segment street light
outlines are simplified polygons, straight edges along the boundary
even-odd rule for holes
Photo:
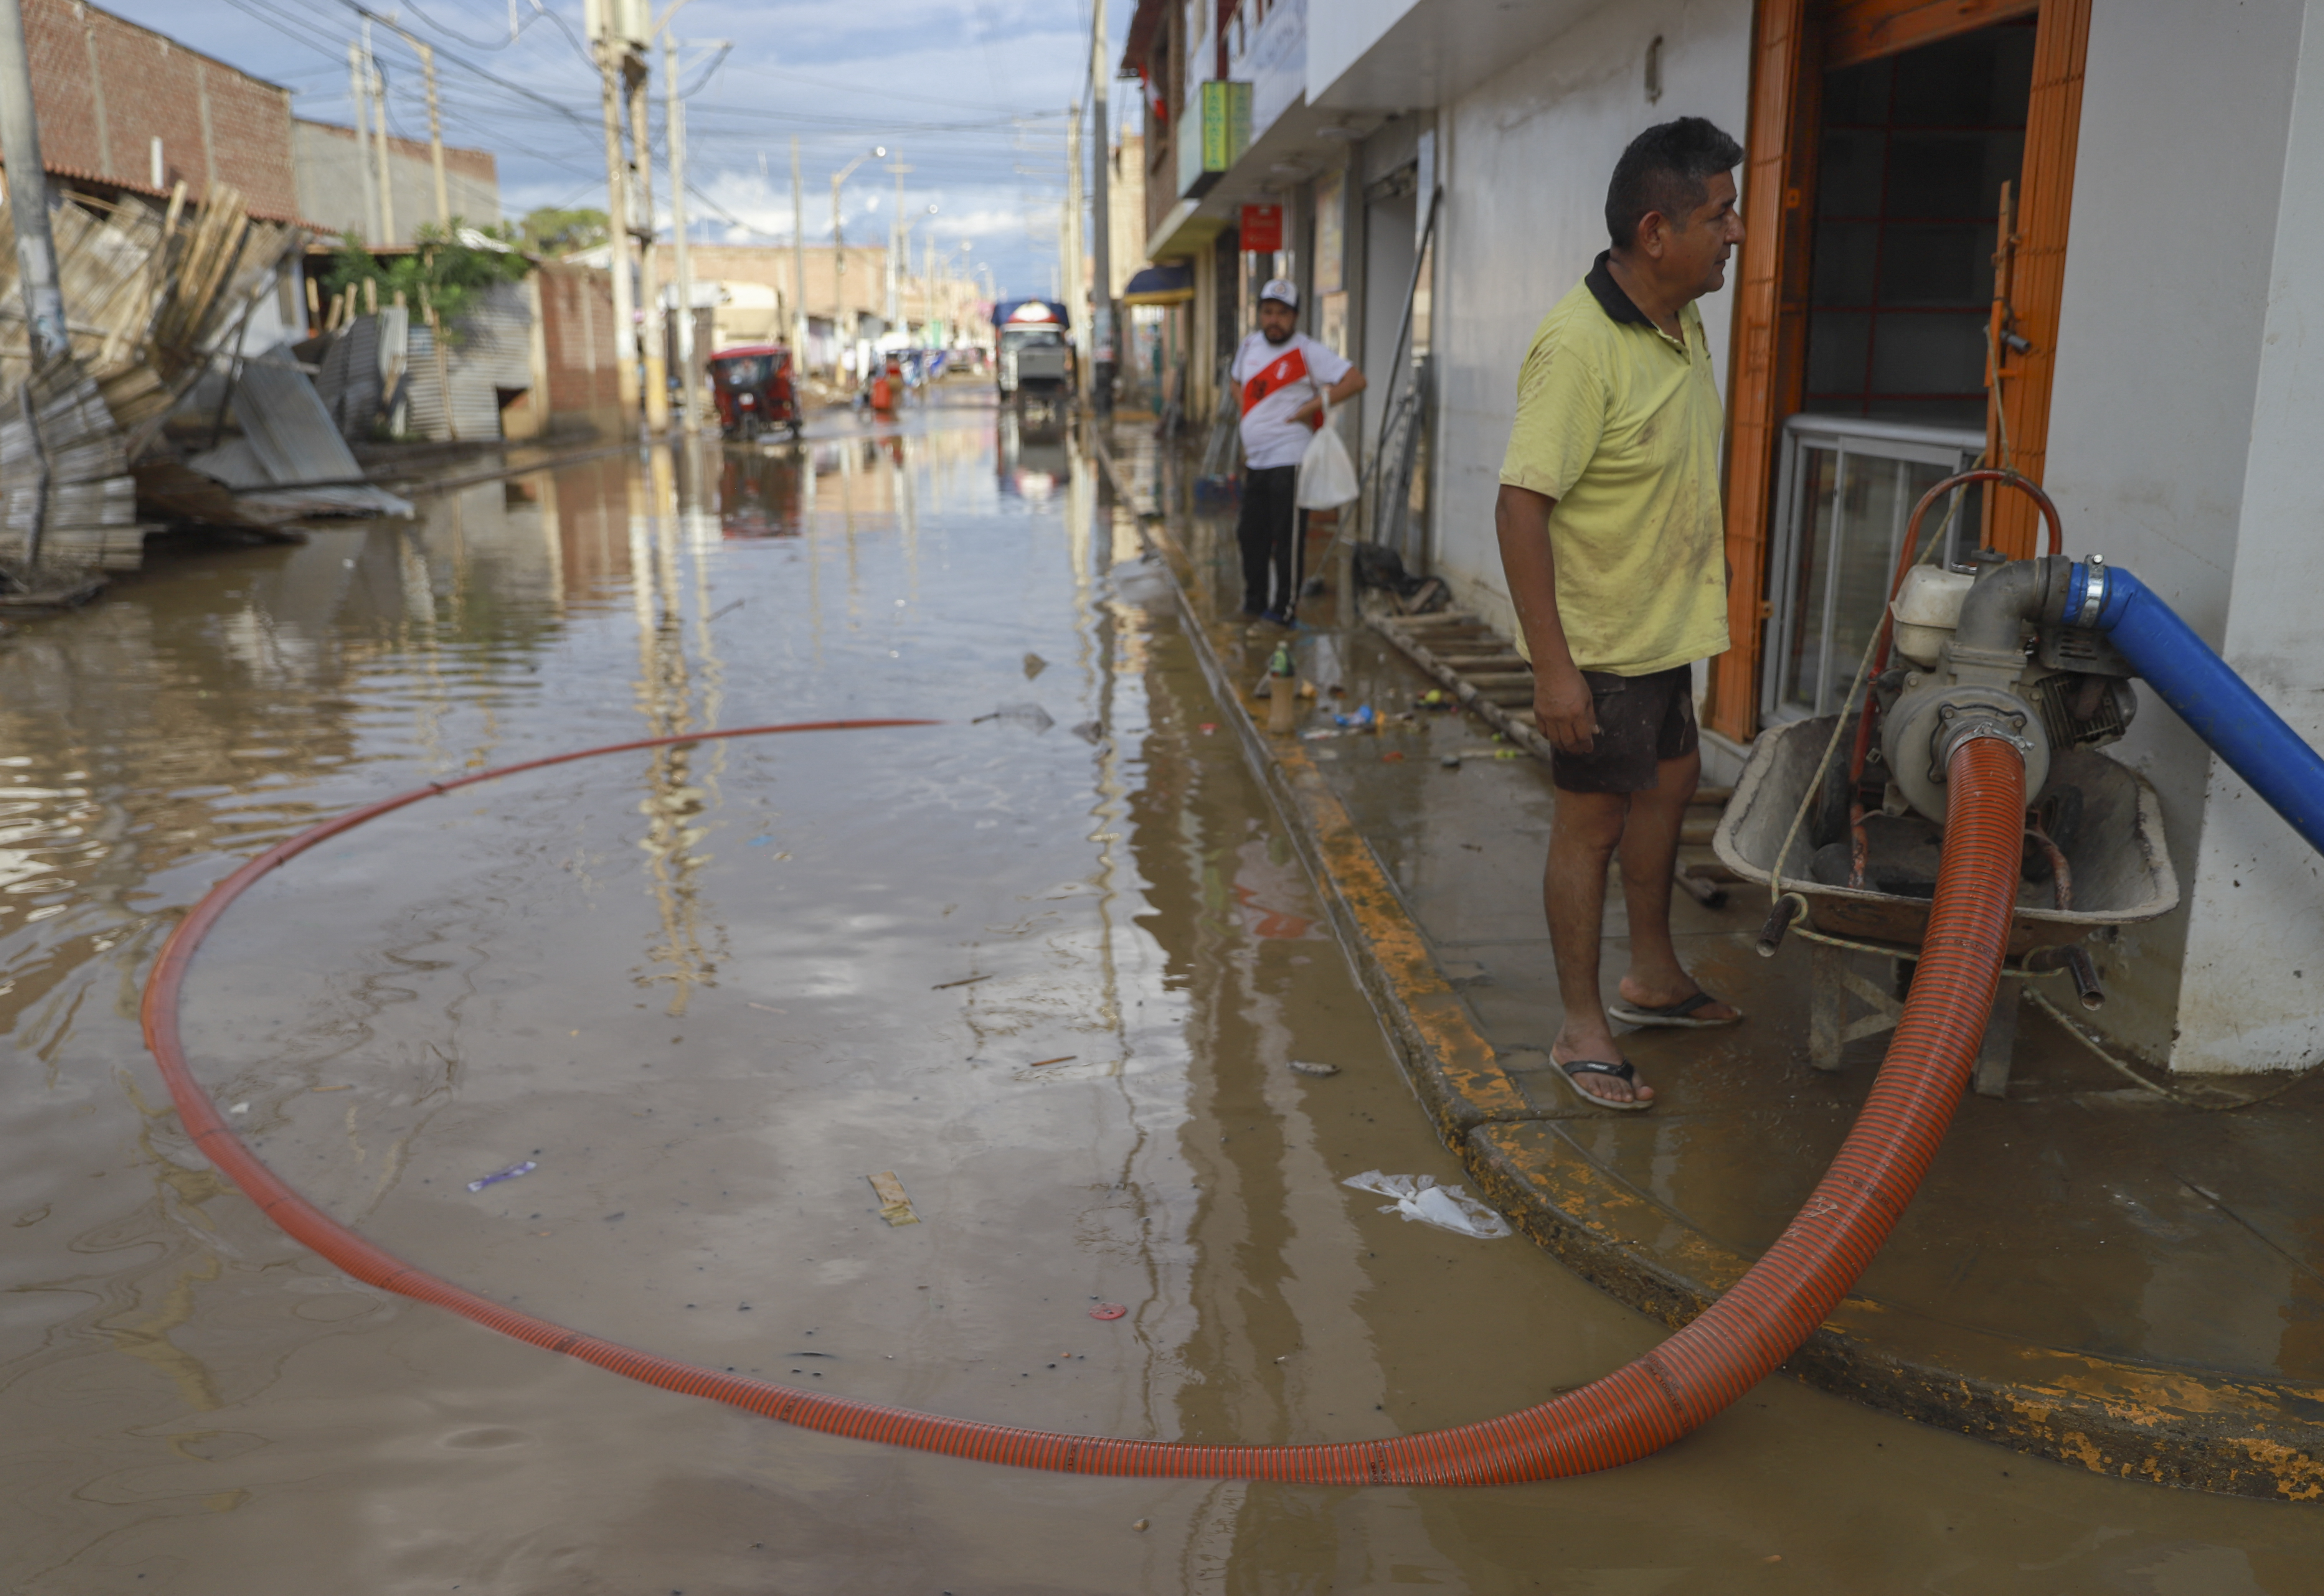
[[[923,285],[923,337],[932,331],[936,315],[933,284],[934,268],[934,245],[932,240],[929,248],[929,269]],[[899,212],[899,281],[909,274],[909,231],[914,218]],[[931,201],[925,206],[923,215],[932,216],[939,213],[939,206]],[[908,323],[907,317],[907,332],[908,336]]]
[[[885,146],[875,146],[833,174],[831,180],[832,227],[835,243],[835,299],[834,329],[835,335],[845,316],[844,295],[844,278],[845,264],[841,196],[844,181],[866,161],[886,157],[888,151]],[[835,377],[839,373],[838,354],[835,353]]]

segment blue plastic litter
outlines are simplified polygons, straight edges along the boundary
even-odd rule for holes
[[[493,1184],[523,1176],[537,1169],[537,1162],[527,1160],[468,1182],[466,1188],[472,1193],[478,1192]]]

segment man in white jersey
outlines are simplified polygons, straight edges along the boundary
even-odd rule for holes
[[[1295,504],[1297,466],[1318,426],[1325,400],[1338,406],[1366,388],[1364,374],[1326,345],[1296,330],[1297,291],[1286,280],[1270,280],[1260,291],[1257,330],[1245,337],[1230,371],[1240,390],[1240,433],[1246,462],[1238,534],[1245,581],[1243,610],[1246,617],[1287,626],[1291,623],[1301,582],[1302,515]]]

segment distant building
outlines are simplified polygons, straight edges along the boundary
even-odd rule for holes
[[[300,216],[334,236],[351,233],[372,243],[410,242],[417,225],[438,221],[432,156],[428,143],[391,136],[387,142],[392,237],[382,237],[375,206],[378,154],[375,138],[359,137],[355,128],[300,118],[291,124]],[[485,151],[447,145],[443,150],[449,214],[472,225],[492,225],[503,220],[494,155]]]
[[[788,245],[695,243],[688,248],[697,308],[709,314],[715,345],[790,341],[796,294],[794,251]],[[838,351],[862,338],[877,338],[882,331],[888,250],[882,245],[847,245],[842,271],[839,252],[827,244],[810,244],[805,248],[806,305],[810,326],[807,364],[827,368]],[[675,294],[675,251],[665,243],[653,252],[657,285],[668,296]]]

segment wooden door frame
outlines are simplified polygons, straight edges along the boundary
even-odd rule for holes
[[[1829,67],[1879,58],[2016,16],[2038,18],[2021,185],[2012,307],[2016,329],[2031,346],[2023,353],[2004,353],[1999,374],[2010,463],[2037,482],[2043,474],[2091,0],[1757,0],[1744,183],[1745,229],[1731,338],[1725,509],[1731,648],[1711,662],[1705,725],[1738,741],[1756,733],[1766,601],[1773,491],[1783,420],[1798,409],[1803,385],[1821,77]],[[2036,522],[2022,495],[1997,494],[1991,522],[1992,546],[2015,557],[2033,553]]]

